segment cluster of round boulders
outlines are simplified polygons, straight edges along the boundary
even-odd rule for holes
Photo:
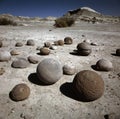
[[[30,94],[30,89],[26,84],[22,83],[17,85],[11,90],[10,94],[10,98],[15,101],[20,101],[24,100],[28,98]]]
[[[49,42],[45,42],[44,44],[44,48],[45,47],[49,48],[53,45]]]
[[[90,44],[89,44],[85,42],[81,42],[83,43],[79,43],[77,46],[77,53],[80,55],[84,56],[88,56],[92,51]]]
[[[120,49],[116,49],[116,55],[119,56],[120,56]]]
[[[110,60],[103,59],[101,59],[97,61],[96,64],[96,69],[100,71],[111,71],[113,68],[112,62],[108,61]]]
[[[71,75],[75,74],[76,71],[75,66],[74,66],[70,64],[65,64],[63,67],[63,73],[67,75]]]
[[[96,73],[96,72],[88,70],[84,70],[80,72],[75,75],[73,82],[73,88],[77,97],[81,100],[84,101],[93,101],[99,98],[103,95],[104,91],[104,82],[101,76]]]
[[[73,39],[70,37],[65,37],[64,39],[64,43],[69,45],[73,43]]]
[[[10,52],[4,50],[0,50],[0,60],[1,62],[8,61],[11,59],[11,55]]]
[[[22,42],[18,42],[14,45],[17,47],[22,47],[23,45],[23,43]]]
[[[14,49],[15,50],[11,50],[10,54],[13,55],[19,55],[20,53],[18,50]]]
[[[27,39],[27,44],[26,45],[30,46],[34,46],[35,44],[34,40],[30,39],[28,41]]]
[[[40,54],[43,55],[49,55],[50,53],[50,52],[49,48],[43,47],[40,49]]]
[[[62,66],[61,66],[60,62],[54,59],[51,58],[47,58],[43,60],[38,64],[36,72],[37,72],[38,79],[42,82],[48,85],[56,83],[62,76],[63,74]]]
[[[38,63],[38,59],[34,56],[29,56],[28,59],[29,62],[33,64],[37,64]]]
[[[13,61],[11,66],[14,68],[27,68],[29,65],[28,59],[27,61],[25,58],[19,58]]]

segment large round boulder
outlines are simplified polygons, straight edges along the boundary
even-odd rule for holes
[[[48,58],[43,60],[38,64],[37,68],[37,72],[36,70],[37,74],[37,75],[40,81],[44,82],[46,84],[53,84],[57,82],[62,76],[63,74],[62,67],[59,61],[56,60],[51,58]]]
[[[28,98],[30,94],[30,89],[26,84],[22,83],[17,85],[11,90],[10,94],[10,98],[15,101],[20,101],[24,100]]]
[[[103,95],[104,91],[104,82],[101,76],[99,75],[95,72],[88,70],[84,70],[80,72],[75,75],[73,82],[73,87],[75,90],[75,94],[77,95],[80,100],[87,101],[93,101],[99,98]]]
[[[4,50],[0,50],[0,60],[1,62],[8,61],[11,59],[11,55],[10,52]]]
[[[83,43],[79,43],[77,46],[77,50],[78,54],[84,56],[88,56],[91,52],[92,51],[91,48],[90,44],[85,42],[81,42]]]
[[[12,62],[12,67],[15,68],[27,68],[29,65],[28,59],[27,61],[25,58],[19,58],[15,60]]]
[[[96,69],[100,71],[111,71],[113,68],[112,62],[108,61],[110,60],[103,59],[101,59],[97,61],[96,65]]]

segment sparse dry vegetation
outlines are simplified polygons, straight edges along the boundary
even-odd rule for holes
[[[17,26],[17,24],[14,20],[4,17],[0,17],[0,25],[8,25]]]
[[[63,17],[61,18],[59,18],[55,20],[55,22],[54,26],[57,27],[69,27],[73,25],[75,21],[73,18]]]

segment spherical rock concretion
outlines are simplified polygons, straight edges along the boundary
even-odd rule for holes
[[[58,45],[63,46],[64,45],[64,41],[62,40],[58,40]]]
[[[4,50],[0,50],[0,60],[1,62],[8,61],[11,59],[11,55],[10,52]]]
[[[27,45],[30,46],[34,46],[35,44],[34,40],[30,39],[28,40],[27,41]]]
[[[93,101],[99,98],[103,95],[104,91],[104,82],[100,75],[99,75],[95,72],[88,70],[84,70],[80,72],[75,75],[73,82],[73,88],[75,89],[75,93],[78,97],[78,98],[83,100],[84,101]]]
[[[67,44],[72,44],[73,43],[73,39],[70,37],[65,37],[64,39],[64,43]]]
[[[20,58],[18,59],[13,61],[12,63],[12,67],[15,68],[27,68],[29,66],[29,62],[24,58]]]
[[[23,45],[23,43],[22,42],[18,42],[14,45],[17,47],[22,47]]]
[[[120,49],[116,49],[116,55],[119,56],[120,56]]]
[[[56,60],[51,58],[48,58],[43,60],[38,64],[37,68],[37,72],[36,70],[37,74],[37,75],[40,81],[44,82],[46,84],[54,84],[55,83],[62,77],[63,73],[61,64]]]
[[[75,66],[69,64],[65,64],[63,67],[63,73],[67,75],[71,75],[75,74],[76,71]]]
[[[52,44],[49,42],[45,42],[44,45],[44,47],[50,48]]]
[[[78,54],[82,55],[83,56],[88,56],[91,52],[92,51],[90,46],[91,45],[85,42],[81,42],[83,43],[79,43],[77,46],[77,50]]]
[[[114,68],[113,67],[112,63],[108,60],[104,59],[99,59],[101,60],[97,61],[96,65],[96,69],[100,71],[110,71]]]
[[[35,64],[39,63],[38,62],[38,59],[34,56],[29,56],[28,59],[29,62]]]
[[[43,55],[49,55],[50,54],[50,50],[48,48],[44,47],[40,49],[40,54]]]
[[[19,55],[20,53],[18,50],[14,49],[15,50],[11,50],[10,54],[13,55]]]
[[[10,94],[10,98],[15,101],[20,101],[24,100],[28,98],[30,94],[30,89],[26,84],[22,83],[17,85],[11,90]]]

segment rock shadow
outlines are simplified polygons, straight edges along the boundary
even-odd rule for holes
[[[37,74],[38,73],[32,73],[28,76],[28,80],[32,83],[38,85],[44,86],[48,86],[48,84],[46,84],[38,79]]]
[[[69,83],[67,82],[65,83],[60,86],[60,90],[62,94],[77,101],[85,102],[89,102],[87,101],[83,98],[83,97],[79,95],[79,98],[76,94],[77,92],[73,87],[73,83]]]
[[[120,56],[115,53],[111,53],[112,56],[116,56],[118,57]]]
[[[77,56],[80,56],[77,51],[78,50],[73,50],[73,51],[69,53],[69,54]]]

